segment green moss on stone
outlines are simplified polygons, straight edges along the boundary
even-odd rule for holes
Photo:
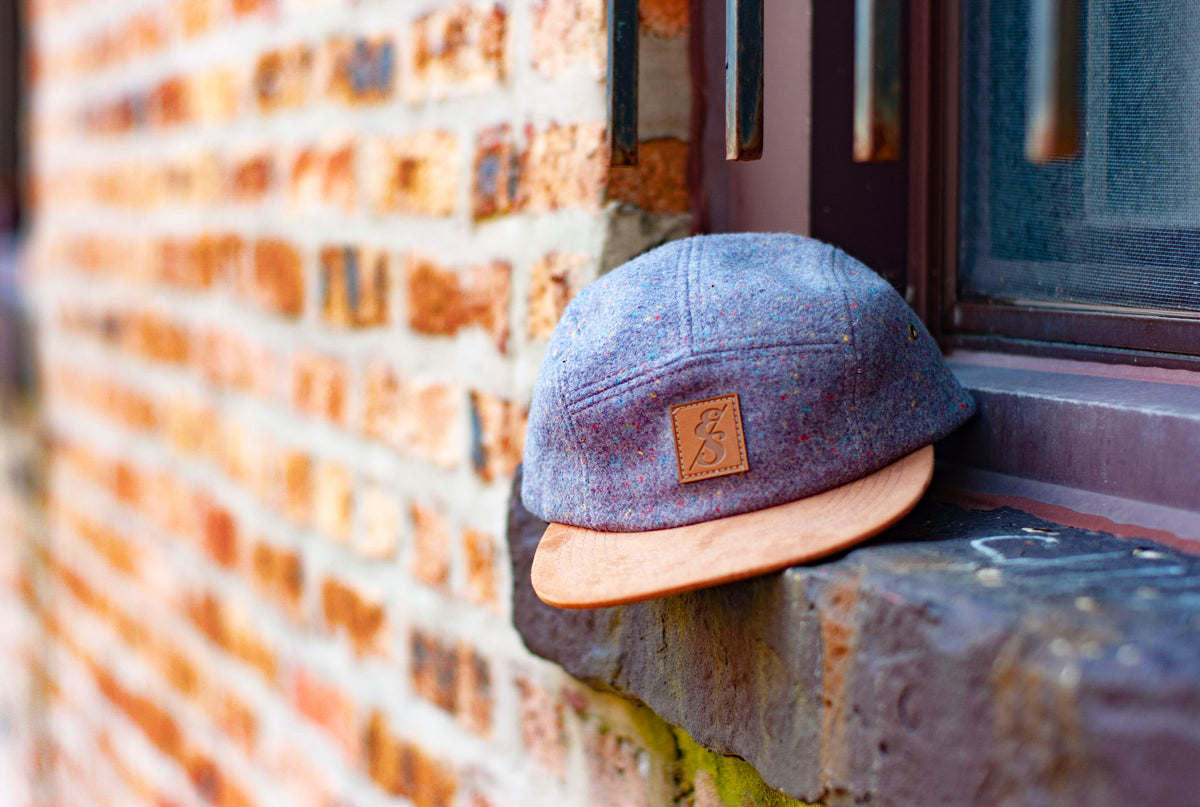
[[[680,786],[680,801],[690,794],[698,772],[705,771],[710,778],[724,807],[813,807],[765,784],[754,766],[739,758],[720,755],[696,743],[685,731],[666,722],[651,710],[645,707],[631,705],[630,716],[640,735],[646,750],[673,767]]]

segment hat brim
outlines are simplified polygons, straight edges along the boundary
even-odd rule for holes
[[[536,550],[531,574],[534,591],[545,603],[564,608],[589,608],[629,603],[743,579],[825,556],[868,539],[896,523],[916,505],[931,481],[934,463],[932,446],[926,446],[865,477],[813,496],[757,511],[680,527],[638,532],[604,532],[557,523],[549,524]]]

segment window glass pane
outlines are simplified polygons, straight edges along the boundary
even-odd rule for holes
[[[1027,161],[1024,151],[1031,3],[1008,0],[968,0],[964,5],[960,185],[959,297],[1200,312],[1200,3],[1190,0],[1081,0],[1080,70],[1082,150],[1076,158],[1039,165]]]

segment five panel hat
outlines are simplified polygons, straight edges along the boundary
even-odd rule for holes
[[[935,343],[918,318],[886,281],[847,254],[816,240],[788,234],[730,234],[688,238],[656,248],[597,279],[572,300],[553,334],[535,384],[525,448],[522,498],[525,508],[550,523],[535,553],[531,582],[542,600],[561,607],[591,607],[630,602],[749,577],[834,553],[891,527],[919,501],[933,473],[933,444],[973,414],[974,402],[949,371]]]

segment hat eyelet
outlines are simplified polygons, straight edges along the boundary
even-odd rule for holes
[[[915,341],[919,338],[919,333],[917,329],[914,324],[910,323],[908,327],[909,339],[911,341]]]

